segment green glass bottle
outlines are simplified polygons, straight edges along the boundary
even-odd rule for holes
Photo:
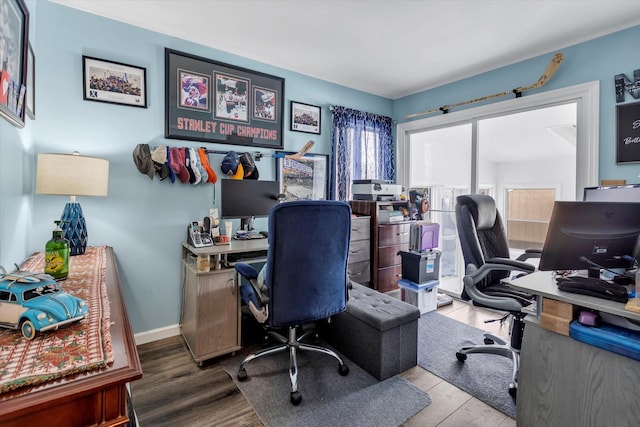
[[[50,275],[57,280],[62,280],[66,279],[68,275],[70,246],[69,241],[62,236],[63,231],[60,227],[61,221],[54,221],[57,227],[53,231],[52,239],[46,243],[45,252],[45,273]]]

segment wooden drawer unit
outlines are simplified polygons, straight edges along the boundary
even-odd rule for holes
[[[411,221],[403,221],[396,223],[390,223],[380,222],[379,217],[380,209],[395,208],[401,206],[406,206],[406,202],[400,201],[387,202],[365,201],[351,201],[352,213],[360,215],[366,215],[370,217],[370,258],[371,286],[381,292],[385,292],[397,289],[397,282],[401,275],[401,258],[398,254],[399,251],[406,251],[409,247]]]
[[[184,261],[185,287],[183,293],[183,313],[180,326],[183,337],[195,361],[201,366],[204,360],[236,351],[241,349],[240,322],[241,318],[239,293],[237,287],[235,270],[231,269],[218,270],[207,272],[198,272],[192,265],[188,265]]]
[[[366,216],[352,217],[351,226],[351,237],[349,251],[348,270],[349,278],[355,282],[368,286],[371,279],[370,268],[371,249],[370,238],[371,229],[370,222],[370,217]]]

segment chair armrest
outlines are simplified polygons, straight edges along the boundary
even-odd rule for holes
[[[516,270],[525,272],[530,273],[535,271],[535,266],[524,262],[518,259],[514,260],[509,258],[492,258],[486,260],[486,263],[481,267],[485,267],[488,263],[493,265],[489,271],[498,270]]]
[[[525,261],[529,259],[536,259],[541,258],[542,250],[543,249],[526,249],[525,252],[516,258],[519,261]]]
[[[236,263],[234,267],[238,273],[248,281],[253,291],[253,295],[256,299],[260,307],[265,307],[269,302],[269,297],[262,290],[258,284],[257,277],[258,277],[258,273],[253,266],[245,263]],[[250,292],[245,294],[247,298],[251,298]]]
[[[474,302],[490,307],[501,310],[513,312],[519,312],[523,306],[516,297],[499,297],[486,294],[479,290],[476,285],[484,279],[491,271],[500,270],[516,270],[525,272],[527,274],[535,271],[535,267],[529,264],[506,258],[492,258],[479,268],[472,264],[467,265],[467,272],[463,279],[465,291]]]

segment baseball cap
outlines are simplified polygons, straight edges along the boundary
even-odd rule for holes
[[[244,170],[242,167],[238,153],[234,151],[229,151],[225,156],[222,161],[221,166],[221,171],[233,179],[242,179],[244,174]]]
[[[240,156],[240,161],[242,166],[244,170],[244,179],[252,179],[257,180],[259,177],[258,169],[250,153],[246,152]]]
[[[133,152],[133,159],[135,164],[137,168],[142,174],[146,174],[152,181],[154,177],[155,171],[154,163],[151,156],[150,148],[148,144],[137,144]]]

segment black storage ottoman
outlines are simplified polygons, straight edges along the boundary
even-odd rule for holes
[[[337,350],[379,380],[384,380],[417,365],[418,320],[421,314],[417,307],[354,282],[345,311],[335,316],[327,326],[323,337]]]

